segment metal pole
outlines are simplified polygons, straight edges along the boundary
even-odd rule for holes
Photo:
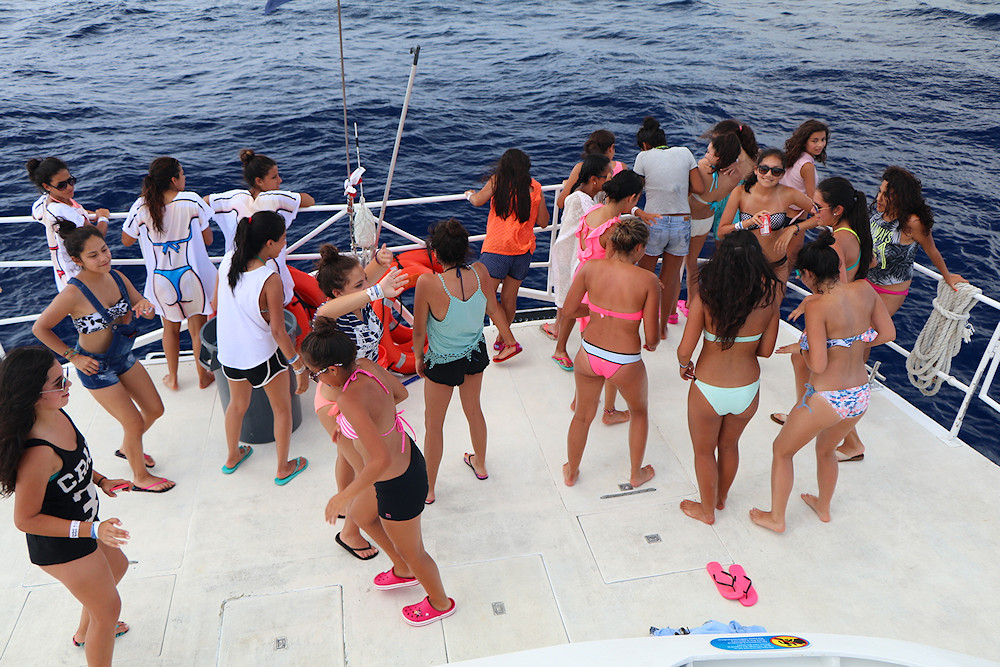
[[[403,129],[414,82],[420,49],[419,45],[410,49],[414,56],[409,77],[404,103],[402,109],[390,165],[385,186],[376,233],[376,247],[377,247],[384,218],[386,206],[389,196],[391,182],[397,160]]]

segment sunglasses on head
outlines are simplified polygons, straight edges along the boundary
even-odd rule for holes
[[[765,175],[770,172],[776,176],[780,176],[784,174],[786,170],[782,167],[769,166],[765,165],[758,165],[757,170],[761,175]]]
[[[65,189],[70,186],[74,186],[77,182],[77,177],[71,177],[64,180],[50,185],[57,190],[61,191]]]

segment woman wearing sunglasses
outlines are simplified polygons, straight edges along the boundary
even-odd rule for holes
[[[799,220],[786,213],[792,205],[803,211],[813,210],[813,203],[810,197],[795,189],[780,184],[780,179],[785,174],[784,154],[778,149],[767,149],[760,153],[754,173],[746,179],[742,188],[737,187],[730,196],[720,222],[718,233],[720,238],[737,229],[752,229],[757,236],[765,255],[773,264],[780,280],[785,281],[789,274],[786,251],[789,242],[802,231],[815,227],[817,223],[814,219]]]
[[[66,252],[63,242],[53,227],[56,217],[69,220],[79,227],[90,224],[93,219],[102,236],[106,233],[109,214],[108,209],[100,208],[95,211],[89,211],[73,199],[77,179],[71,175],[65,163],[57,157],[47,157],[42,160],[32,159],[25,163],[29,178],[43,194],[32,205],[31,216],[45,227],[48,246],[51,255],[57,289],[62,292],[71,278],[81,271]]]
[[[73,645],[84,648],[88,665],[111,665],[115,638],[128,631],[128,625],[118,620],[121,604],[117,586],[129,564],[120,547],[130,538],[117,518],[98,520],[98,489],[111,498],[129,486],[128,480],[110,478],[94,471],[86,440],[63,409],[68,404],[70,382],[52,352],[40,347],[23,347],[11,351],[0,363],[0,496],[14,495],[14,525],[25,533],[30,561],[62,583],[83,606],[80,622],[72,637]]]
[[[79,380],[105,410],[122,424],[124,433],[122,446],[114,455],[128,460],[133,473],[133,490],[160,493],[173,489],[174,482],[150,474],[147,470],[155,465],[153,458],[144,454],[142,436],[163,413],[163,404],[147,372],[131,351],[137,331],[134,316],[154,317],[154,306],[140,295],[125,276],[111,267],[111,253],[98,229],[91,225],[78,228],[71,221],[59,220],[58,231],[72,260],[80,267],[79,273],[39,316],[32,329],[35,336],[52,351],[66,358],[76,367]],[[78,332],[78,342],[69,348],[52,329],[68,316]]]

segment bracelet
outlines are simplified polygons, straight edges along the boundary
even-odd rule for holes
[[[796,222],[794,225],[796,229],[796,230],[793,235],[798,235],[801,230],[800,227],[800,223]]]
[[[77,353],[76,348],[69,347],[63,352],[61,356],[62,356],[68,360],[71,360]]]
[[[384,294],[381,287],[377,284],[368,288],[366,292],[371,302],[375,302],[384,298]]]
[[[294,357],[287,361],[291,365],[292,365],[300,359],[300,356],[297,352]]]
[[[79,536],[80,521],[74,520],[70,524],[69,538],[78,538]]]
[[[690,361],[686,364],[679,364],[679,365],[681,369],[685,369],[689,368],[692,364],[692,362]]]
[[[638,206],[634,206],[630,211],[630,214],[634,216],[636,216],[636,212],[640,209],[639,208]]]
[[[299,376],[303,374],[307,371],[307,369],[304,364],[301,369],[292,368],[294,375]]]
[[[743,222],[741,221],[734,221],[733,225],[736,230],[742,230],[744,229]]]
[[[91,532],[91,539],[98,539],[98,534],[97,527],[98,529],[98,524],[95,520],[93,523],[92,521]]]

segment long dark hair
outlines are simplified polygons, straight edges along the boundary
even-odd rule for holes
[[[601,189],[607,194],[609,200],[619,202],[631,196],[642,192],[644,185],[644,178],[632,170],[627,169],[620,172],[605,182]]]
[[[825,133],[827,140],[829,140],[830,130],[828,126],[820,121],[813,119],[806,121],[799,126],[785,143],[784,148],[788,164],[794,164],[802,155],[806,149],[806,145],[810,137],[813,133],[821,131]],[[825,163],[827,156],[825,146],[823,150],[815,159],[817,162]]]
[[[776,148],[769,148],[760,152],[756,160],[756,165],[759,166],[766,157],[777,156],[783,167],[787,166],[784,153],[780,150]],[[745,180],[744,184],[744,188],[747,193],[750,193],[753,186],[757,184],[758,178],[756,168]]]
[[[591,133],[584,145],[581,157],[584,158],[591,154],[605,154],[608,149],[615,145],[616,139],[614,133],[606,129],[598,129]]]
[[[55,217],[52,228],[62,239],[67,253],[71,258],[80,259],[87,240],[92,237],[104,238],[99,229],[95,225],[86,224],[78,228],[75,223],[62,217]]]
[[[643,120],[643,124],[637,132],[636,137],[637,144],[641,150],[643,144],[653,147],[665,146],[667,144],[665,134],[661,128],[659,123],[653,116],[646,116]]]
[[[51,351],[41,346],[19,347],[9,352],[0,362],[0,496],[9,496],[14,492],[18,467],[24,451],[24,443],[36,420],[35,404],[38,400],[55,358]]]
[[[441,263],[446,264],[465,265],[469,252],[469,233],[459,220],[452,218],[436,222],[431,228],[428,245],[434,252]]]
[[[338,365],[349,369],[353,367],[357,354],[357,349],[350,337],[338,329],[335,319],[323,316],[317,316],[312,323],[312,331],[306,336],[301,345],[301,351],[306,360],[314,367],[321,368]]]
[[[181,167],[179,161],[171,157],[163,156],[155,159],[151,162],[147,175],[143,178],[141,194],[150,215],[153,229],[158,233],[163,233],[163,217],[166,205],[165,194],[172,186],[172,179],[179,176]]]
[[[867,276],[873,253],[873,244],[867,208],[867,200],[865,194],[855,189],[849,181],[842,177],[830,177],[822,181],[817,185],[816,189],[822,196],[827,205],[831,207],[842,206],[844,211],[842,218],[847,220],[850,227],[857,235],[860,246],[859,263],[854,279],[859,281]]]
[[[496,166],[493,176],[494,181],[493,206],[496,213],[500,218],[505,218],[512,214],[516,214],[517,219],[521,222],[526,222],[530,219],[531,211],[531,179],[530,170],[531,164],[529,156],[519,149],[508,149],[501,157]]]
[[[241,274],[245,272],[250,261],[259,254],[261,250],[268,241],[278,241],[286,231],[284,220],[277,212],[264,210],[254,213],[252,217],[241,219],[237,225],[234,241],[234,248],[228,278],[229,285],[234,291]]]
[[[891,211],[899,227],[905,229],[911,216],[916,215],[924,226],[926,232],[930,231],[934,223],[933,214],[923,198],[921,181],[913,174],[904,168],[897,166],[890,166],[883,173],[882,180],[887,182],[888,186],[886,192],[887,204],[885,214]]]
[[[256,188],[256,178],[264,178],[276,164],[274,160],[262,154],[256,154],[252,149],[242,149],[239,154],[239,158],[243,166],[243,176],[245,181],[250,188]]]
[[[824,230],[817,239],[804,245],[797,256],[796,268],[800,270],[808,270],[814,274],[819,284],[823,284],[839,280],[840,270],[840,257],[833,248],[834,240],[832,233]]]
[[[345,286],[349,272],[361,265],[354,256],[342,254],[333,244],[322,244],[319,250],[320,258],[316,263],[317,272],[316,277],[319,288],[328,298],[335,298],[334,290],[343,290]]]
[[[600,177],[606,172],[611,161],[607,156],[601,153],[592,153],[584,157],[578,178],[569,191],[572,193],[580,187],[588,182],[592,177],[596,176]]]
[[[771,263],[765,256],[754,233],[747,230],[738,230],[729,234],[718,243],[711,259],[700,267],[698,276],[699,296],[712,320],[718,341],[724,350],[732,347],[739,332],[754,309],[770,307],[783,285],[777,276]]]
[[[59,172],[64,169],[68,169],[67,165],[60,159],[56,157],[51,156],[40,160],[33,158],[28,160],[25,166],[30,180],[40,191],[45,192],[44,185],[49,184],[52,178]]]
[[[733,119],[726,119],[718,123],[705,133],[701,138],[708,138],[727,133],[735,133],[739,139],[743,149],[751,159],[756,159],[760,150],[753,131],[749,125]]]

